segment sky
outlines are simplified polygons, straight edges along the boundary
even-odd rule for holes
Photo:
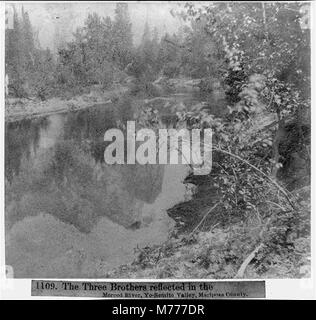
[[[90,13],[96,12],[101,16],[109,16],[113,19],[116,2],[89,2],[41,3],[37,2],[35,3],[23,3],[24,10],[28,12],[34,29],[38,34],[40,44],[43,49],[48,48],[54,50],[54,37],[56,32],[61,33],[66,40],[70,40],[74,31],[78,26],[82,26],[86,17]],[[173,17],[169,10],[174,9],[179,9],[179,4],[168,2],[142,2],[138,1],[128,3],[134,38],[134,43],[138,43],[142,36],[145,22],[147,20],[151,28],[157,27],[160,36],[166,32],[172,33],[177,31],[179,27],[183,25],[183,21],[178,18]],[[14,3],[15,8],[20,12],[22,8],[22,3]],[[7,7],[12,4],[6,3]]]

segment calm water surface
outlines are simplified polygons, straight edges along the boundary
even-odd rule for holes
[[[103,139],[105,131],[133,118],[132,110],[112,105],[102,105],[81,111],[52,115],[45,117],[6,124],[5,174],[6,182],[6,263],[13,266],[16,277],[102,277],[112,268],[132,261],[135,254],[135,248],[161,243],[167,239],[175,222],[165,214],[167,209],[184,200],[187,195],[185,186],[182,182],[188,173],[188,167],[184,165],[106,165],[103,160],[104,149],[106,145]]]

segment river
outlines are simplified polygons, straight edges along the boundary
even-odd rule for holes
[[[103,155],[106,144],[103,140],[105,131],[135,117],[135,113],[128,102],[118,105],[114,104],[98,105],[84,110],[50,115],[6,124],[5,141],[5,165],[6,187],[5,195],[6,251],[6,264],[13,267],[14,277],[21,278],[37,277],[52,278],[103,278],[112,268],[132,262],[138,248],[162,243],[167,240],[175,222],[167,215],[166,210],[190,197],[183,181],[190,171],[187,165],[106,165],[103,160]],[[176,103],[185,103],[181,98],[176,98]]]

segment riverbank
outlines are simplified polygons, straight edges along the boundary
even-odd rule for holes
[[[150,278],[213,278],[230,279],[236,277],[253,278],[298,278],[309,276],[310,237],[304,235],[291,239],[292,235],[273,242],[284,231],[268,231],[268,227],[277,224],[258,215],[256,210],[252,210],[242,219],[237,215],[231,215],[222,202],[222,196],[213,178],[219,173],[215,166],[221,160],[213,157],[214,169],[210,175],[196,176],[185,172],[176,178],[174,168],[166,173],[156,167],[102,167],[94,162],[103,157],[103,134],[106,129],[132,118],[135,106],[144,105],[144,110],[153,110],[166,125],[167,118],[183,110],[191,111],[197,106],[208,106],[211,113],[219,117],[218,100],[197,95],[182,86],[169,95],[161,89],[161,96],[153,97],[143,92],[133,95],[124,95],[125,90],[98,91],[68,99],[53,99],[43,102],[42,108],[30,103],[28,111],[16,109],[11,119],[18,119],[17,115],[32,117],[53,113],[49,120],[40,124],[27,122],[24,127],[13,123],[6,139],[10,150],[7,169],[11,183],[6,186],[7,207],[6,213],[13,221],[7,242],[8,260],[15,268],[16,277],[37,276],[52,277],[69,275],[69,277]],[[276,118],[259,105],[252,116],[251,125],[238,134],[240,139],[247,140],[250,136],[265,137],[266,127],[274,125]],[[310,212],[308,195],[302,196],[299,202],[304,202],[296,214],[305,224]],[[161,210],[167,224],[161,225],[153,224],[153,218],[160,217]],[[273,210],[271,214],[288,223],[287,217],[282,217],[283,212]],[[150,122],[153,116],[140,113],[137,119]],[[169,202],[179,191],[183,197]],[[62,114],[62,112],[85,109],[81,112]],[[254,251],[259,254],[246,265]],[[109,109],[103,106],[107,101],[112,102]],[[49,230],[54,230],[49,239]],[[99,104],[99,108],[88,108]],[[51,149],[50,154],[47,149],[48,143]],[[71,240],[64,241],[64,235]],[[192,192],[189,197],[186,190]],[[172,227],[166,230],[163,226]]]
[[[135,279],[144,278],[160,279],[162,278],[177,279],[231,279],[238,278],[251,279],[284,278],[300,278],[311,277],[310,253],[299,254],[287,253],[278,258],[276,254],[269,252],[268,245],[263,243],[253,248],[253,240],[258,238],[257,228],[249,224],[244,225],[240,223],[227,228],[216,226],[205,232],[198,232],[177,237],[173,237],[161,245],[143,248],[138,250],[138,255],[132,264],[123,265],[106,273],[105,277],[113,279],[118,278]],[[298,238],[294,243],[294,249],[296,253],[306,244],[310,242],[310,238]],[[274,255],[273,264],[267,264],[266,260],[270,259]]]
[[[76,95],[64,93],[61,97],[53,97],[43,101],[38,98],[5,98],[5,122],[12,122],[54,114],[85,109],[98,104],[104,104],[113,102],[117,100],[129,90],[135,91],[134,77],[127,77],[122,84],[114,84],[112,89],[104,90],[97,85],[83,89],[82,94]],[[202,79],[174,78],[176,79],[160,78],[152,83],[154,94],[153,96],[147,92],[138,91],[133,95],[136,96],[147,104],[154,107],[160,106],[163,101],[163,105],[170,100],[176,100],[173,98],[166,98],[165,94],[191,94],[199,91],[198,85]],[[218,90],[213,98],[218,101]]]
[[[169,240],[161,245],[142,248],[138,248],[138,255],[132,264],[123,265],[105,274],[107,278],[177,278],[186,279],[197,278],[220,279],[245,278],[251,279],[280,278],[302,278],[310,276],[310,236],[304,233],[304,225],[309,225],[310,206],[310,192],[309,183],[303,179],[308,174],[300,172],[299,177],[292,176],[293,171],[297,171],[303,160],[303,154],[298,155],[299,149],[295,149],[297,159],[291,158],[291,154],[286,154],[288,158],[287,167],[282,170],[282,179],[287,182],[291,180],[291,184],[296,187],[291,188],[291,193],[299,205],[295,210],[295,226],[300,232],[293,232],[289,224],[287,213],[283,208],[269,209],[271,216],[265,218],[259,215],[255,208],[248,211],[248,215],[241,219],[237,215],[232,217],[227,209],[221,202],[222,196],[214,183],[214,176],[220,174],[216,169],[219,159],[213,158],[214,169],[211,175],[205,176],[188,175],[183,183],[189,187],[193,187],[195,191],[191,199],[177,204],[168,210],[168,215],[177,223]],[[259,106],[252,116],[251,126],[245,128],[239,135],[240,139],[246,139],[251,136],[257,136],[263,139],[268,128],[274,126],[276,121],[274,114],[266,112],[264,106]],[[284,147],[286,143],[294,145],[293,139],[289,135],[293,130],[291,119],[289,118],[286,129],[288,134],[282,142]],[[278,230],[278,223],[283,229]],[[304,162],[304,168],[308,163]]]
[[[5,122],[13,122],[21,120],[54,114],[85,109],[98,104],[103,104],[110,103],[126,92],[129,88],[121,86],[119,86],[113,89],[104,91],[100,90],[90,90],[90,92],[85,94],[74,96],[68,99],[60,97],[56,97],[43,101],[39,99],[13,98],[7,98],[5,102]]]

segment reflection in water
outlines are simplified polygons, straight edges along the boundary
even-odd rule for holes
[[[21,121],[10,123],[6,123],[5,128],[5,177],[10,181],[12,180],[14,175],[18,175],[21,164],[22,158],[30,159],[29,158],[32,152],[34,153],[38,148],[38,145],[40,137],[40,131],[48,127],[49,121],[45,118],[42,118],[33,120],[27,119]]]
[[[184,199],[185,188],[182,182],[187,174],[187,166],[155,165],[106,165],[103,160],[103,155],[106,144],[103,140],[105,130],[115,127],[122,114],[126,120],[127,114],[122,106],[100,106],[79,112],[52,115],[42,119],[30,120],[6,125],[6,254],[7,264],[13,265],[16,277],[102,277],[109,268],[132,261],[135,247],[161,243],[166,240],[174,222],[165,214],[168,208]]]

